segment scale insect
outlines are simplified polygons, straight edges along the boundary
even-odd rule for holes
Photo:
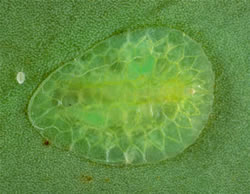
[[[25,73],[23,72],[18,72],[16,78],[16,79],[19,84],[23,84],[25,80]]]
[[[94,45],[83,55],[60,67],[49,75],[36,90],[29,102],[28,111],[29,120],[42,136],[58,148],[62,148],[92,161],[113,165],[132,165],[153,163],[173,157],[182,152],[190,145],[194,143],[205,126],[212,108],[214,77],[211,64],[199,44],[178,30],[162,27],[133,30],[117,34]],[[18,77],[19,83],[23,83],[25,76],[21,72]]]

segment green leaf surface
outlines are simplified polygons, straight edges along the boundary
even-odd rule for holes
[[[147,0],[139,1],[110,0],[96,1],[87,0],[69,1],[34,1],[28,0],[18,1],[0,0],[0,193],[221,193],[249,193],[250,189],[250,91],[250,67],[249,63],[250,55],[249,49],[250,41],[250,0],[226,0],[220,1],[214,0],[208,1],[198,0],[160,1]],[[92,45],[114,34],[129,29],[153,25],[162,25],[182,31],[196,41],[200,43],[212,64],[215,75],[215,87],[213,111],[205,128],[195,144],[188,148],[179,156],[151,165],[115,167],[98,164],[83,159],[65,150],[56,148],[53,144],[43,139],[30,123],[27,114],[27,106],[34,91],[45,78],[55,69],[81,55]],[[17,72],[25,72],[25,80],[21,85],[16,81]],[[55,133],[56,129],[51,129],[49,133]],[[83,145],[88,143],[81,141]]]

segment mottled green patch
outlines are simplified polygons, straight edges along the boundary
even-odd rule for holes
[[[29,104],[29,118],[34,127],[47,139],[58,147],[74,152],[79,155],[94,161],[110,164],[137,164],[157,162],[177,155],[195,141],[204,127],[210,113],[213,100],[213,90],[214,78],[211,66],[200,45],[179,31],[163,27],[138,30],[115,35],[101,42],[94,46],[82,56],[56,70],[41,84],[32,97]]]

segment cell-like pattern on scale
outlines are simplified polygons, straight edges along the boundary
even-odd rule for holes
[[[90,49],[82,56],[64,65],[51,74],[42,83],[31,98],[28,109],[30,120],[35,128],[58,147],[67,149],[93,161],[109,164],[134,164],[151,163],[175,156],[181,152],[195,141],[206,124],[212,106],[214,78],[211,65],[204,53],[200,45],[180,31],[162,27],[158,27],[126,32],[111,37],[99,43]]]

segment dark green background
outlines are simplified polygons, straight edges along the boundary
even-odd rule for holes
[[[176,1],[130,0],[99,0],[77,1],[59,0],[55,1],[29,0],[4,1],[0,0],[0,193],[139,193],[250,193],[250,69],[250,0],[237,1],[215,0],[182,0]],[[43,140],[39,134],[29,123],[26,112],[28,103],[33,91],[50,72],[65,62],[78,56],[93,44],[119,31],[146,25],[162,25],[181,30],[202,45],[213,66],[216,78],[215,91],[215,100],[212,113],[208,123],[201,136],[196,142],[178,157],[155,164],[136,167],[111,167],[89,162],[71,153],[55,148],[52,144],[48,146],[43,145]],[[26,72],[26,80],[22,86],[17,83],[15,78],[18,71]]]

